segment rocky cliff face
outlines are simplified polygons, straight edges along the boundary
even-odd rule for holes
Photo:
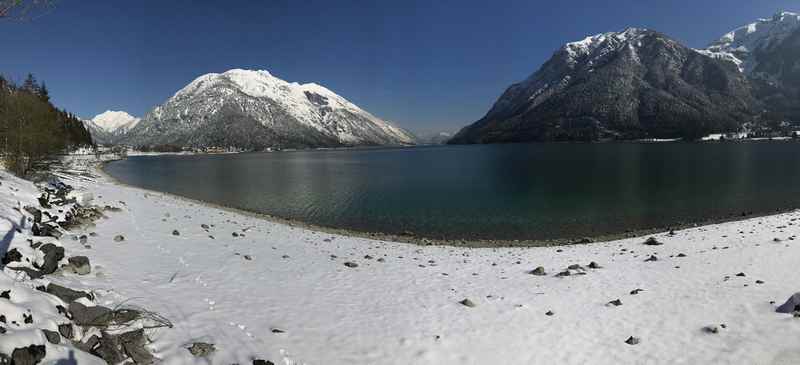
[[[251,71],[234,69],[221,74],[209,74],[201,76],[179,91],[162,105],[157,107],[143,118],[142,122],[130,131],[123,142],[132,145],[173,145],[195,147],[219,146],[258,149],[269,147],[292,148],[370,145],[405,145],[414,143],[414,137],[408,132],[374,116],[320,85],[291,83],[282,80],[264,71]]]
[[[487,114],[483,118],[459,132],[449,143],[480,143],[571,140],[698,137],[711,132],[734,130],[753,117],[753,106],[757,104],[746,78],[733,63],[692,50],[655,31],[640,29],[629,29],[623,32],[602,34],[564,45],[536,72],[527,79],[508,88]]]

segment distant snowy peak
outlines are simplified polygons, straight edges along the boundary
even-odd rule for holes
[[[232,86],[248,96],[255,98],[267,98],[275,100],[285,100],[293,103],[305,112],[324,106],[334,108],[345,109],[363,112],[360,108],[326,88],[314,83],[301,84],[294,82],[288,82],[274,76],[265,70],[256,70],[233,69],[222,73],[211,73],[200,76],[175,94],[172,99],[177,100],[193,97],[213,88],[227,85]]]
[[[759,20],[755,22],[736,29],[724,35],[716,41],[710,44],[706,50],[701,50],[701,52],[713,57],[730,60],[738,65],[741,71],[749,74],[756,68],[758,61],[754,55],[757,51],[767,50],[780,43],[800,28],[800,14],[782,11],[775,14],[772,18]]]
[[[108,133],[115,133],[129,130],[134,127],[139,123],[140,119],[133,116],[123,111],[114,111],[108,110],[98,115],[91,119],[91,122],[97,127]]]
[[[389,145],[412,144],[416,141],[410,133],[367,112],[331,90],[314,83],[287,82],[264,70],[233,69],[222,73],[211,73],[200,76],[178,91],[163,104],[155,108],[133,131],[129,141],[134,144],[172,144],[190,146],[233,146],[256,149],[266,147],[324,147],[366,145]]]

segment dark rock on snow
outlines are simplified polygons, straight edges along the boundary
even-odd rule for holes
[[[49,283],[44,291],[59,298],[66,303],[70,303],[82,297],[92,300],[92,296],[88,293],[71,289],[53,283]]]
[[[196,342],[186,349],[194,356],[199,357],[206,357],[212,353],[216,350],[214,345],[212,344],[200,342]]]
[[[530,274],[538,276],[543,276],[547,275],[546,271],[545,271],[544,267],[539,266],[530,272]]]
[[[781,313],[793,313],[800,310],[800,292],[793,295],[783,304],[776,309],[776,312]]]

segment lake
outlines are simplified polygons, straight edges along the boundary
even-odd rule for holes
[[[223,205],[329,227],[368,232],[398,233],[411,232],[418,236],[439,239],[462,239],[541,240],[605,235],[741,215],[745,212],[764,213],[800,206],[800,143],[784,143],[522,144],[328,150],[218,155],[162,156],[139,156],[107,164],[105,171],[126,184]]]

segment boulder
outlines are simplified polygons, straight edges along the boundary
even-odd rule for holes
[[[624,342],[627,344],[632,345],[636,345],[640,343],[641,341],[640,339],[636,337],[631,336]]]
[[[781,313],[788,313],[790,314],[800,310],[800,292],[793,295],[783,304],[776,309],[776,312]]]
[[[55,226],[50,225],[46,223],[34,223],[32,229],[32,233],[36,236],[46,236],[53,237],[59,240],[62,235],[62,232],[58,230]]]
[[[146,348],[147,341],[145,337],[143,328],[138,330],[124,333],[117,336],[118,341],[121,345],[125,353],[137,364],[145,364],[147,365],[155,363],[156,359]]]
[[[61,341],[61,337],[59,333],[57,332],[43,329],[42,331],[44,335],[48,342],[52,344],[59,344]]]
[[[60,260],[64,258],[64,248],[53,244],[49,243],[41,246],[39,249],[41,251],[45,254],[44,258],[44,262],[39,270],[45,275],[53,273],[58,268],[58,264]]]
[[[194,356],[197,357],[207,357],[216,350],[214,345],[212,344],[200,342],[196,342],[186,349]]]
[[[116,242],[121,242],[125,240],[125,237],[121,235],[116,235],[113,240]]]
[[[530,272],[530,274],[538,276],[543,276],[547,275],[546,271],[545,271],[544,267],[540,266]]]
[[[94,348],[98,345],[100,340],[98,336],[96,335],[92,335],[87,339],[83,342],[79,342],[75,343],[75,346],[79,349],[85,352],[89,352],[92,353]]]
[[[71,339],[73,336],[73,328],[71,324],[67,323],[68,324],[62,324],[58,326],[58,331],[61,336],[67,339]]]
[[[659,241],[654,237],[649,237],[644,243],[645,245],[649,245],[653,246],[662,245],[663,243]]]
[[[88,293],[80,291],[73,290],[56,284],[51,283],[47,285],[45,290],[46,292],[59,298],[66,303],[70,303],[80,298],[86,298],[91,300],[92,296]]]
[[[20,262],[22,258],[22,254],[15,248],[13,248],[5,253],[5,254],[0,262],[4,265],[6,265],[12,262]]]
[[[101,306],[96,306],[88,307],[78,302],[74,302],[69,303],[69,311],[72,315],[74,323],[81,326],[105,326],[112,323],[113,318],[113,312],[111,309]]]
[[[91,266],[88,257],[84,256],[75,256],[68,259],[69,267],[73,273],[80,275],[88,275],[91,271]]]
[[[45,357],[46,353],[46,349],[44,345],[29,345],[31,346],[20,348],[14,349],[11,355],[11,364],[20,365],[33,365],[37,364]]]
[[[103,359],[109,364],[118,364],[123,361],[126,357],[123,352],[122,347],[119,342],[117,337],[104,332],[103,331],[102,336],[99,340],[99,345],[92,353]]]

